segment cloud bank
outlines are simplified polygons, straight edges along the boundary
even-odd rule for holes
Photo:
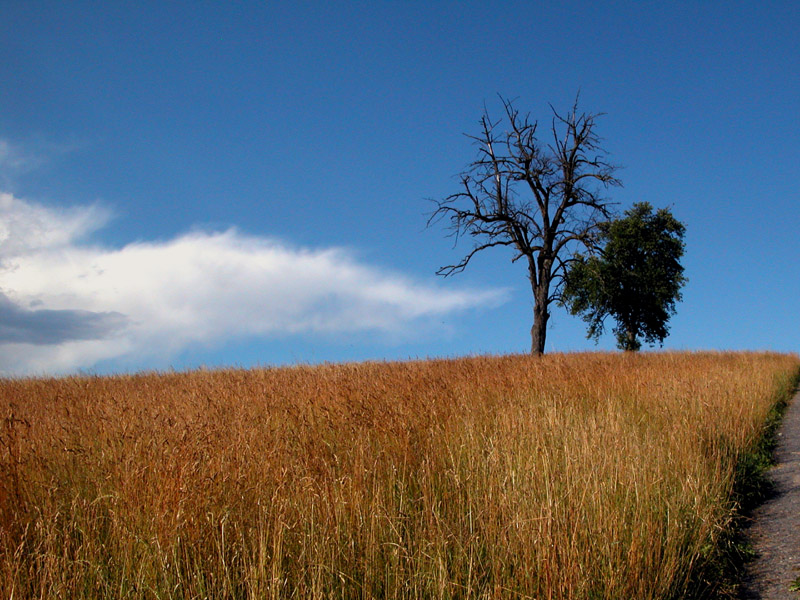
[[[114,312],[106,312],[100,313],[82,310],[49,310],[45,309],[31,310],[16,305],[0,292],[0,344],[19,343],[38,345],[47,345],[60,344],[67,341],[104,339],[124,328],[128,321],[125,316]]]
[[[108,359],[168,358],[195,344],[212,345],[244,336],[329,335],[364,332],[403,335],[433,323],[433,319],[452,312],[497,305],[505,299],[504,290],[448,290],[360,262],[352,253],[340,248],[309,249],[293,247],[276,239],[244,235],[233,228],[223,232],[191,232],[166,241],[133,243],[118,249],[89,244],[86,237],[106,224],[109,214],[95,205],[57,210],[0,194],[0,372],[16,374],[69,372]]]

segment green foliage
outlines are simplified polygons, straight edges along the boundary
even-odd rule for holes
[[[667,322],[675,312],[675,303],[681,299],[680,289],[686,282],[680,260],[684,252],[685,226],[673,217],[669,209],[660,209],[655,212],[649,203],[636,203],[622,218],[601,224],[598,242],[602,248],[597,255],[577,255],[566,275],[562,302],[573,315],[581,315],[588,325],[588,337],[598,339],[604,331],[606,317],[611,316],[618,324],[613,328],[620,349],[635,351],[641,348],[641,337],[647,344],[662,343],[668,332]]]

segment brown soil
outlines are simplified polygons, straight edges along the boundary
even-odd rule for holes
[[[779,600],[800,599],[800,594],[790,591],[790,585],[800,574],[800,392],[798,392],[789,406],[778,434],[778,443],[776,451],[776,466],[768,473],[774,484],[774,494],[763,504],[753,511],[751,525],[746,533],[756,553],[756,559],[748,565],[747,576],[743,586],[742,600]]]

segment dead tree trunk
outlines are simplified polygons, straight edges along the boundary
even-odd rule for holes
[[[533,316],[533,323],[531,329],[531,353],[535,355],[544,355],[547,332],[547,324],[549,317],[549,302],[552,261],[544,257],[544,253],[540,251],[535,260],[532,255],[528,259],[529,278],[531,282],[534,301]]]
[[[540,355],[544,354],[545,348],[547,328],[547,322],[549,318],[549,313],[546,307],[537,304],[534,308],[534,315],[533,324],[531,328],[531,353],[535,355]]]

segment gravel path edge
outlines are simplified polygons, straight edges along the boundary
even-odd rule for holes
[[[800,391],[796,391],[787,408],[776,438],[778,444],[775,451],[776,465],[767,473],[774,486],[774,494],[752,512],[751,523],[744,533],[755,551],[756,558],[747,565],[741,596],[742,600],[783,600],[800,599],[800,594],[790,591],[790,587],[800,574]]]

